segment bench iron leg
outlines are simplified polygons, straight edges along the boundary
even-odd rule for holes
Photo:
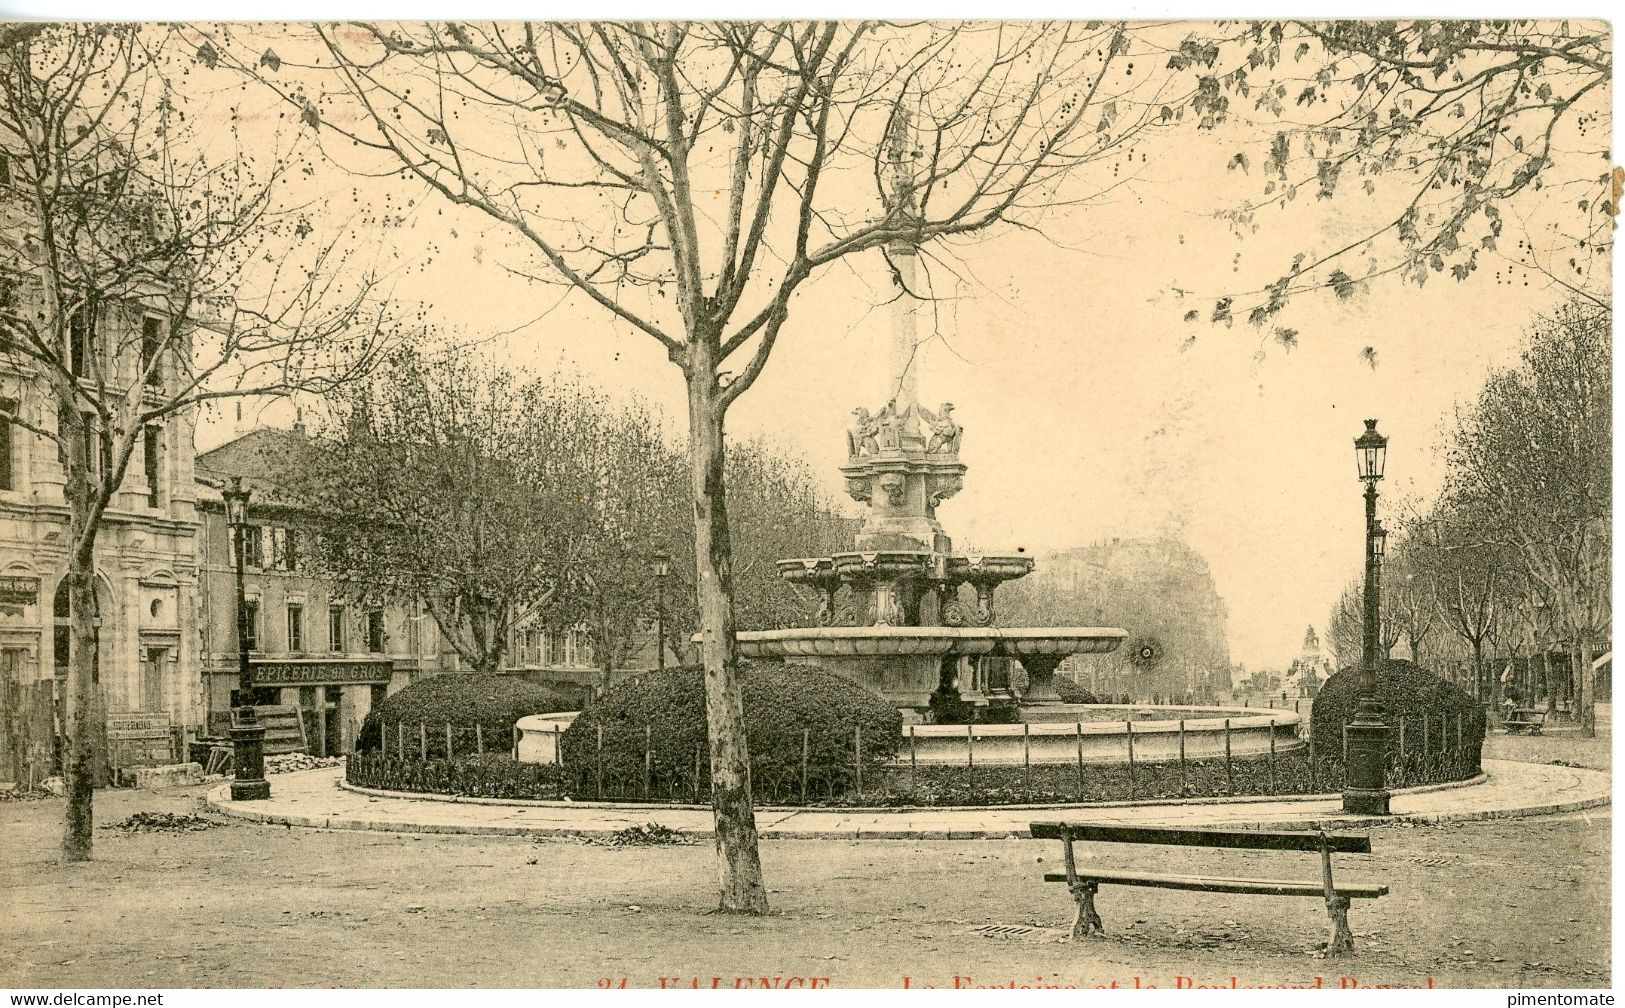
[[[1078,907],[1072,930],[1072,941],[1104,933],[1103,923],[1096,910],[1094,900],[1095,895],[1098,890],[1098,883],[1091,881],[1079,881],[1072,886],[1072,892]]]
[[[1348,912],[1350,905],[1350,899],[1341,895],[1327,901],[1327,908],[1330,919],[1330,927],[1328,943],[1325,953],[1329,957],[1352,952],[1354,948],[1353,938],[1348,921]]]

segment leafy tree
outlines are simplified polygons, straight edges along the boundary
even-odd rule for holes
[[[1379,278],[1391,276],[1420,285],[1436,274],[1463,281],[1487,261],[1521,271],[1535,269],[1596,306],[1606,307],[1615,195],[1611,189],[1609,86],[1612,66],[1610,33],[1604,21],[1461,20],[1374,21],[1259,21],[1236,27],[1227,42],[1182,47],[1169,63],[1194,66],[1204,75],[1197,92],[1211,128],[1232,114],[1230,101],[1245,102],[1269,135],[1261,153],[1238,152],[1231,165],[1257,178],[1261,194],[1228,214],[1239,236],[1255,233],[1268,219],[1266,214],[1305,201],[1369,199],[1378,223],[1340,237],[1329,249],[1297,249],[1281,273],[1265,286],[1223,297],[1212,312],[1216,321],[1244,318],[1291,347],[1299,333],[1280,325],[1277,314],[1295,295],[1321,290],[1349,299]]]

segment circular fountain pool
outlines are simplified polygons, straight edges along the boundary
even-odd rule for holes
[[[1264,756],[1272,751],[1281,754],[1300,747],[1300,715],[1290,711],[1250,709],[1061,704],[1041,704],[1021,708],[1025,723],[963,725],[905,724],[898,763],[945,766],[1076,763],[1113,764],[1129,762],[1131,743],[1135,761],[1154,762],[1179,760],[1182,745],[1186,759],[1245,758]],[[574,721],[577,711],[533,715],[519,720],[518,758],[521,762],[550,763],[557,761],[559,735]]]

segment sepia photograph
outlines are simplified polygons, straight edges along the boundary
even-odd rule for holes
[[[671,20],[559,9],[542,21],[188,19],[82,20],[0,8],[0,981],[14,1005],[202,1006],[232,990],[304,988],[382,1005],[381,989],[972,990],[1505,990],[1510,1004],[1599,1004],[1612,983],[1611,721],[1613,242],[1625,172],[1613,163],[1612,27],[1602,18],[1041,20],[986,6],[975,17]]]

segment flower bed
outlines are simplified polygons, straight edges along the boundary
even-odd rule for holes
[[[533,800],[557,800],[565,797],[563,769],[553,765],[516,762],[506,753],[461,756],[451,760],[442,759],[400,758],[390,752],[352,754],[346,762],[346,780],[351,784],[383,790],[431,793],[468,797]]]

